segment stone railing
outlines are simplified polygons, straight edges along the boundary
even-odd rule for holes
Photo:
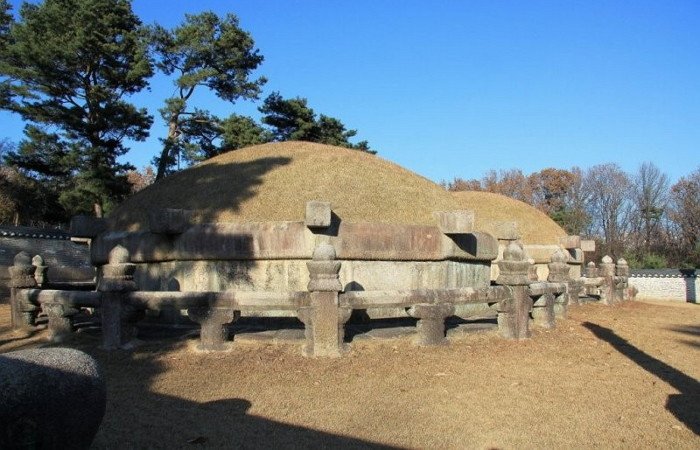
[[[534,281],[532,275],[532,264],[522,245],[514,242],[508,245],[499,264],[499,276],[494,285],[478,288],[471,287],[434,289],[344,291],[339,278],[342,262],[337,259],[334,247],[326,243],[319,244],[306,264],[309,275],[307,290],[279,292],[275,291],[209,291],[171,292],[138,290],[134,277],[135,266],[124,247],[118,246],[111,251],[96,290],[53,289],[44,276],[46,268],[37,257],[32,261],[27,254],[18,254],[12,269],[12,309],[13,327],[32,327],[39,310],[48,316],[49,339],[61,342],[72,330],[74,317],[80,308],[100,308],[103,348],[110,350],[125,347],[134,337],[135,325],[146,310],[158,311],[168,307],[187,311],[189,318],[201,326],[199,349],[207,350],[222,350],[228,347],[229,334],[228,325],[244,314],[248,316],[290,315],[298,317],[305,327],[305,342],[302,352],[308,356],[341,356],[347,349],[345,342],[345,325],[354,310],[378,308],[400,311],[404,316],[417,318],[416,343],[420,345],[446,344],[445,320],[454,315],[461,306],[483,304],[495,313],[499,334],[508,340],[529,338],[531,325],[546,328],[554,328],[557,318],[565,318],[569,305],[578,304],[581,289],[594,290],[608,304],[624,297],[623,292],[627,285],[624,266],[619,264],[616,276],[605,258],[599,274],[581,279],[572,279],[569,274],[568,255],[563,249],[552,254],[547,281]]]
[[[614,305],[634,298],[637,292],[635,288],[629,284],[630,269],[626,261],[621,258],[615,264],[610,256],[605,255],[602,259],[598,268],[593,261],[587,263],[584,275],[581,279],[583,290],[582,299],[596,299],[607,305]]]

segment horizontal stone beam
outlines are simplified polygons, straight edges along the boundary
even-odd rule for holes
[[[419,304],[464,304],[495,303],[504,299],[509,295],[507,289],[500,287],[479,289],[468,288],[452,289],[425,289],[386,291],[352,291],[341,294],[338,301],[343,306],[355,309],[401,307],[408,307]]]
[[[508,241],[521,239],[521,235],[519,231],[518,224],[516,221],[492,221],[489,227],[492,231],[496,239],[501,240],[508,240]]]
[[[55,290],[33,289],[22,289],[17,292],[18,300],[36,305],[46,303],[60,303],[72,307],[100,307],[101,293],[94,291],[73,291]]]
[[[547,294],[561,294],[567,291],[567,283],[537,282],[529,285],[528,288],[528,294],[531,296],[541,296]]]
[[[108,261],[110,251],[118,244],[128,249],[131,263],[203,260],[278,260],[311,259],[317,238],[304,222],[258,222],[254,223],[226,223],[193,225],[181,234],[175,236],[146,231],[134,232],[107,232],[94,239],[91,249],[91,260],[94,265],[105,265]],[[498,256],[498,244],[494,237],[486,233],[477,232],[446,235],[435,226],[370,223],[341,223],[333,236],[324,236],[335,249],[338,260],[418,261],[465,260],[490,261]]]
[[[594,252],[596,248],[595,241],[593,240],[582,240],[581,243],[581,250],[585,252]]]

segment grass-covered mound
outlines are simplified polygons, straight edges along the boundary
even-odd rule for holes
[[[559,244],[559,238],[568,235],[561,227],[543,212],[525,203],[500,194],[478,191],[460,191],[451,193],[457,201],[460,209],[472,209],[475,213],[475,229],[494,234],[495,230],[494,222],[503,221],[516,221],[522,241],[526,244]]]
[[[195,220],[202,222],[298,221],[304,219],[305,203],[310,200],[331,201],[334,212],[344,221],[416,224],[435,224],[431,211],[460,209],[455,198],[435,183],[382,158],[355,150],[305,142],[285,142],[259,145],[226,153],[164,179],[134,195],[113,212],[110,217],[113,229],[134,230],[147,228],[147,214],[151,208],[182,208],[200,211]]]

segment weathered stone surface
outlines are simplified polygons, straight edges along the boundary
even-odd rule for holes
[[[149,228],[152,233],[161,234],[174,235],[181,234],[191,226],[192,222],[193,211],[181,209],[177,209],[163,208],[150,211],[148,215],[149,224]]]
[[[569,278],[570,266],[568,265],[569,259],[568,253],[564,249],[560,249],[551,255],[551,261],[548,265],[549,272],[547,281],[561,283],[559,282],[568,282]]]
[[[103,378],[95,360],[81,351],[65,348],[53,348],[18,351],[0,355],[0,448],[85,449],[89,448],[102,420],[106,403],[106,391]]]
[[[459,235],[443,236],[443,258],[450,259],[468,261],[493,261],[498,257],[499,249],[498,241],[491,235],[487,233],[477,232]]]
[[[18,297],[18,291],[21,289],[36,287],[36,281],[34,275],[36,267],[31,264],[31,258],[27,252],[21,251],[14,258],[14,265],[9,267],[10,281],[11,322],[13,329],[23,329],[27,330],[34,324],[34,320],[39,309],[37,306],[22,302]]]
[[[48,283],[47,272],[48,268],[44,262],[44,258],[40,255],[35,255],[32,259],[32,264],[35,268],[34,278],[36,282],[39,287],[43,286],[47,281]]]
[[[504,251],[503,260],[498,262],[499,270],[499,276],[496,281],[498,284],[511,286],[516,285],[528,285],[530,282],[529,274],[530,266],[529,258],[525,252],[522,245],[515,242],[511,242]]]
[[[622,277],[629,277],[630,273],[630,269],[628,264],[626,260],[622,258],[621,258],[617,261],[616,268],[616,275]]]
[[[580,248],[582,241],[580,235],[571,235],[560,238],[560,243],[564,249],[573,249]]]
[[[109,253],[116,246],[122,246],[129,251],[131,262],[167,261],[173,259],[173,244],[172,240],[169,236],[162,234],[157,234],[149,232],[106,232],[93,239],[90,250],[91,252],[90,258],[93,265],[99,266],[105,264],[109,261]]]
[[[590,261],[586,266],[585,273],[585,277],[588,278],[594,278],[598,277],[598,270],[594,262]]]
[[[585,252],[594,252],[595,250],[595,241],[593,240],[581,240],[581,250]]]
[[[497,303],[499,331],[503,337],[510,339],[522,339],[530,337],[529,322],[529,315],[533,304],[528,292],[528,286],[530,282],[528,275],[529,267],[528,257],[524,250],[522,245],[512,241],[504,251],[503,260],[498,262],[500,273],[496,283],[511,287],[512,297]]]
[[[306,203],[305,220],[305,225],[310,228],[326,228],[331,225],[332,211],[330,202],[318,201],[310,201]]]
[[[494,237],[499,240],[510,241],[517,240],[521,238],[521,234],[518,228],[518,223],[515,221],[494,221],[491,225]]]
[[[92,216],[79,215],[71,217],[70,227],[69,229],[72,236],[80,238],[94,238],[106,231],[108,227],[107,221],[103,218],[99,218]]]
[[[453,211],[434,211],[432,214],[438,224],[438,227],[442,233],[450,235],[455,234],[462,234],[474,232],[474,212],[470,210],[455,210]]]
[[[363,260],[439,260],[444,259],[442,248],[442,240],[444,236],[437,227],[431,226],[403,225],[372,223],[340,223],[337,237],[333,237],[330,241],[336,249],[338,259]]]

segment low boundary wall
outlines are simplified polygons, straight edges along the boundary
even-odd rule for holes
[[[664,300],[681,302],[698,303],[700,294],[700,281],[698,277],[699,270],[693,269],[645,269],[631,271],[629,282],[638,289],[637,299],[645,299]]]

